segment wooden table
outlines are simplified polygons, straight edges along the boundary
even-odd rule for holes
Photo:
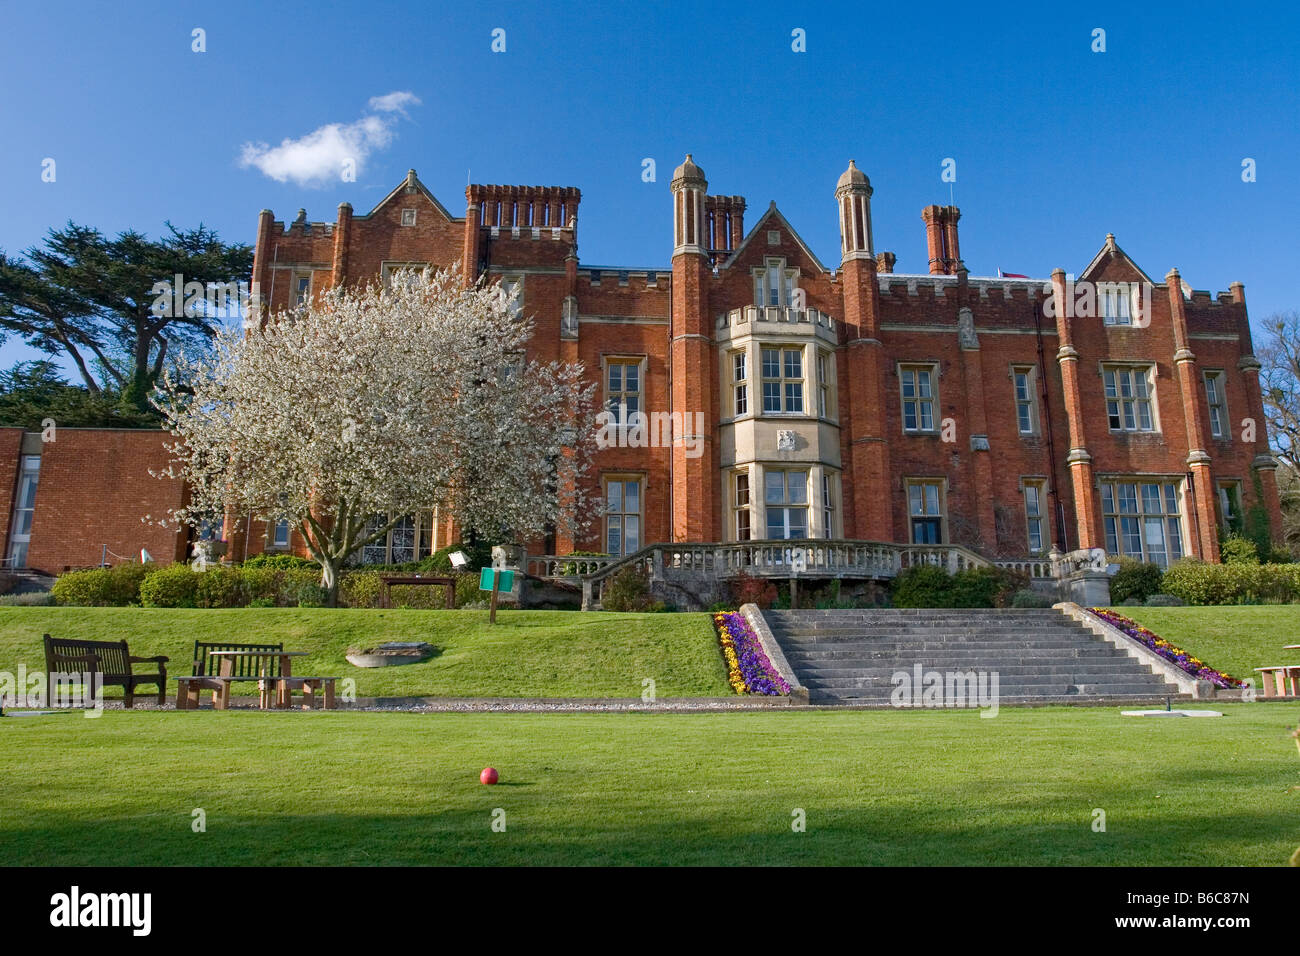
[[[280,677],[291,677],[291,658],[308,656],[307,652],[280,651],[274,650],[259,651],[247,650],[229,651],[215,650],[209,652],[209,657],[220,657],[219,678],[229,678],[233,673],[233,657],[248,657],[264,659],[260,672],[264,674],[269,668],[270,659],[279,658],[280,666]],[[267,675],[259,683],[259,706],[266,710],[270,704],[270,689],[268,685],[274,681],[277,689],[276,706],[280,708],[288,708],[288,686]],[[222,699],[221,703],[228,706],[230,690],[230,681],[223,681]],[[216,704],[219,710],[225,707]]]
[[[391,586],[396,585],[444,585],[446,609],[455,609],[455,594],[456,580],[453,576],[417,575],[381,575],[380,579],[383,584],[382,607],[391,609]]]

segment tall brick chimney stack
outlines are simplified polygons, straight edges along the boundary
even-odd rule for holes
[[[709,304],[709,287],[712,277],[709,247],[713,238],[709,233],[706,207],[707,183],[704,173],[689,154],[672,176],[671,189],[674,208],[674,245],[672,261],[670,368],[672,413],[679,413],[688,433],[694,431],[697,413],[703,413],[706,424],[718,421],[717,361],[712,344],[713,329]],[[711,425],[706,425],[704,435],[690,434],[674,438],[671,462],[673,513],[672,537],[676,541],[713,542],[721,539],[721,517],[717,502],[718,450]],[[698,437],[704,452],[694,458],[687,454],[689,443]]]
[[[954,206],[929,205],[923,209],[922,216],[926,229],[929,269],[930,274],[956,274],[960,260],[957,223],[960,217],[960,210]]]
[[[250,319],[257,322],[261,326],[265,324],[270,305],[269,299],[270,289],[270,237],[274,223],[274,215],[272,211],[264,208],[259,212],[257,237],[255,242],[250,308]]]
[[[957,222],[960,218],[960,210],[954,206],[944,207],[945,217],[944,227],[945,241],[948,263],[947,274],[957,274],[959,269],[964,270],[959,249]]]
[[[331,280],[332,287],[342,286],[346,280],[348,269],[348,257],[353,211],[351,204],[347,202],[341,202],[338,207],[335,234],[335,247],[333,253]]]

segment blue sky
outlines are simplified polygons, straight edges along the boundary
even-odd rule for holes
[[[0,248],[17,253],[69,218],[109,231],[207,223],[228,240],[254,241],[258,209],[330,220],[340,200],[366,212],[412,168],[454,214],[463,214],[465,182],[580,186],[583,192],[579,228],[580,257],[589,264],[667,265],[671,253],[671,171],[689,150],[706,171],[712,192],[747,196],[749,226],[771,198],[827,265],[839,262],[833,184],[851,156],[872,180],[875,247],[898,254],[897,271],[926,271],[922,206],[951,199],[940,164],[955,158],[963,259],[973,274],[1080,272],[1109,233],[1157,281],[1174,265],[1194,288],[1216,291],[1242,280],[1253,318],[1300,306],[1295,284],[1300,206],[1300,15],[1293,6],[1081,5],[1076,11],[1027,5],[991,13],[954,5],[618,4],[343,2],[305,6],[244,2],[8,3],[1,14]],[[336,123],[345,129],[368,116],[380,134],[354,182],[283,183],[240,161],[245,143],[279,145]],[[370,100],[398,91],[414,95],[401,112],[371,107]],[[5,366],[28,353],[10,341],[0,351]],[[42,159],[56,160],[56,182],[41,182]],[[206,31],[206,53],[191,51],[193,29]],[[657,163],[657,182],[641,181],[645,157]],[[1242,182],[1242,160],[1256,162],[1257,181]],[[806,31],[806,53],[791,50],[794,29]],[[1091,51],[1095,28],[1105,29],[1106,52]],[[505,29],[505,53],[490,49],[496,28]]]

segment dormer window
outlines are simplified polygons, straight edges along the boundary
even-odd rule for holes
[[[780,306],[788,306],[792,303],[798,270],[786,267],[786,260],[782,258],[767,258],[762,269],[753,269],[754,293],[754,302],[757,307]]]
[[[507,307],[512,317],[517,319],[522,315],[524,304],[523,298],[524,294],[524,283],[523,276],[514,275],[512,276],[505,276],[501,279],[500,286],[501,292],[505,299]]]
[[[1099,305],[1103,318],[1103,324],[1107,326],[1132,326],[1132,307],[1130,287],[1128,283],[1098,284]]]

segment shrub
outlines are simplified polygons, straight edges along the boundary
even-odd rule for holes
[[[908,568],[894,578],[891,587],[891,603],[896,607],[952,607],[952,579],[942,567],[924,564]]]
[[[728,583],[729,590],[735,609],[751,602],[763,610],[770,609],[778,597],[778,589],[772,581],[741,572]]]
[[[1026,576],[991,566],[966,568],[951,576],[940,566],[922,564],[907,569],[894,579],[891,589],[891,603],[896,607],[933,608],[989,608],[1010,606],[1017,590],[1025,588],[1029,582]]]
[[[244,565],[240,570],[248,600],[248,606],[265,607],[275,606],[282,586],[284,572],[274,567],[265,565],[250,567]]]
[[[1009,607],[1015,592],[1029,584],[1028,576],[993,566],[966,568],[952,576],[953,586],[953,608],[978,608]]]
[[[445,574],[454,571],[449,554],[459,550],[464,553],[468,561],[465,571],[477,571],[484,567],[490,567],[492,544],[480,543],[473,545],[454,543],[438,550],[418,563],[417,569]]]
[[[1220,544],[1220,559],[1225,564],[1249,564],[1254,565],[1260,563],[1259,552],[1255,542],[1236,533],[1232,533],[1224,537]]]
[[[1261,563],[1280,564],[1288,564],[1294,562],[1294,556],[1285,547],[1273,546],[1268,550],[1267,554],[1261,556]]]
[[[642,612],[662,609],[662,605],[655,602],[651,594],[648,574],[630,566],[619,570],[606,584],[601,600],[601,606],[607,611]]]
[[[1155,607],[1168,607],[1185,606],[1185,601],[1171,594],[1159,593],[1149,595],[1145,602],[1146,606]]]
[[[458,608],[483,600],[483,593],[479,588],[479,577],[477,573],[468,572],[457,575],[456,592],[456,604]]]
[[[151,564],[124,563],[112,567],[66,572],[58,577],[52,588],[52,593],[59,604],[83,606],[127,606],[140,601],[140,590],[142,582],[155,566]]]
[[[277,602],[280,606],[297,607],[321,607],[326,605],[327,594],[320,584],[321,573],[318,567],[313,567],[284,571]]]
[[[140,587],[140,600],[145,607],[173,608],[190,608],[197,607],[198,578],[200,574],[185,564],[173,564],[153,570],[146,576]]]
[[[1111,600],[1120,605],[1132,597],[1136,597],[1141,604],[1150,595],[1161,591],[1163,571],[1158,564],[1142,562],[1130,557],[1119,557],[1119,570],[1110,579]]]
[[[225,608],[240,607],[247,604],[248,594],[245,579],[240,569],[231,567],[215,566],[201,572],[193,572],[197,578],[195,589],[195,602],[198,607],[207,608]]]
[[[1053,600],[1047,596],[1028,588],[1021,588],[1015,592],[1012,599],[1011,606],[1017,608],[1049,608],[1054,604]]]
[[[289,554],[281,553],[262,553],[251,557],[242,563],[243,569],[267,569],[290,570],[317,567],[316,563],[312,560]]]
[[[1295,601],[1300,595],[1300,564],[1209,564],[1193,558],[1185,558],[1171,565],[1164,575],[1161,591],[1194,605],[1214,605],[1252,603],[1281,603]]]
[[[352,608],[371,608],[379,606],[382,595],[382,584],[379,570],[355,570],[343,572],[340,579],[339,596],[340,603]]]

